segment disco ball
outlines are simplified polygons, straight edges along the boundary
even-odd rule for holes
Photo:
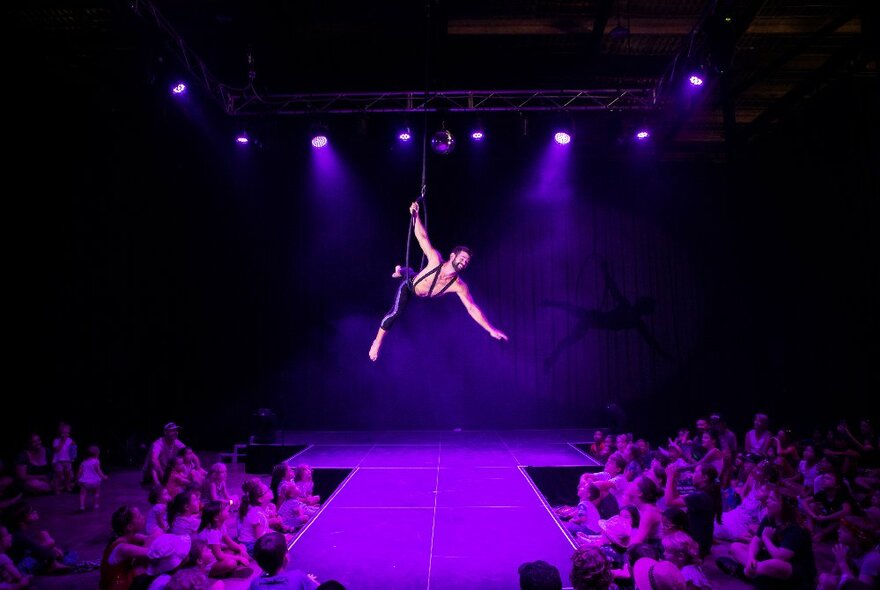
[[[447,130],[442,130],[433,134],[431,138],[431,147],[434,152],[440,155],[446,155],[452,152],[455,146],[455,140],[451,133]]]

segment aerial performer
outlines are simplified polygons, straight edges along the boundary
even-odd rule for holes
[[[434,298],[450,293],[457,294],[470,316],[495,339],[508,341],[507,335],[492,325],[478,305],[474,302],[467,285],[461,277],[461,273],[469,266],[472,254],[471,250],[465,246],[455,246],[447,260],[443,260],[440,252],[433,247],[428,237],[426,229],[419,216],[419,202],[412,203],[409,209],[411,215],[413,232],[427,260],[423,269],[417,272],[408,267],[396,266],[392,277],[402,279],[390,311],[383,318],[379,329],[369,351],[369,356],[372,361],[376,361],[384,339],[394,323],[402,313],[411,296]]]

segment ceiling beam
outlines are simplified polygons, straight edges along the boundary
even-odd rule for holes
[[[603,33],[609,16],[605,16],[604,22],[600,22],[601,12],[595,17],[588,16],[555,18],[551,17],[532,18],[514,17],[500,17],[477,19],[450,19],[447,28],[448,36],[512,36],[545,35],[553,36],[577,34],[593,35],[601,29]],[[809,35],[825,23],[827,18],[823,16],[814,17],[755,16],[748,21],[745,33],[756,35]],[[631,16],[626,18],[631,35],[686,35],[690,33],[697,15],[668,17],[643,17]],[[861,33],[861,28],[857,19],[842,25],[834,34],[848,35]]]

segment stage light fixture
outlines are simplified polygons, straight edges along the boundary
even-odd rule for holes
[[[321,149],[325,147],[329,144],[329,134],[326,126],[322,123],[317,123],[310,126],[310,142],[313,148],[317,149]]]
[[[243,133],[239,133],[236,137],[235,140],[238,145],[246,145],[250,143],[250,139],[248,137],[246,133],[242,132]]]
[[[564,131],[559,131],[555,133],[554,138],[555,142],[560,145],[566,145],[570,143],[572,138],[568,132]]]
[[[704,85],[705,81],[703,77],[700,73],[695,72],[688,75],[688,82],[691,87],[698,88]]]
[[[640,142],[644,142],[650,139],[651,135],[650,131],[646,128],[641,128],[637,130],[634,136],[636,140]]]
[[[406,128],[401,129],[398,135],[398,139],[402,142],[406,143],[412,140],[413,136],[409,127],[404,127]]]
[[[174,96],[185,94],[187,90],[186,84],[182,82],[179,82],[171,88],[171,92]]]

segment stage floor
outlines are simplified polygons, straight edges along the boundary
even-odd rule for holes
[[[306,432],[285,433],[285,443],[310,445],[288,461],[292,464],[307,463],[315,468],[352,468],[352,472],[323,504],[321,511],[292,542],[290,557],[293,567],[317,575],[319,580],[337,579],[350,589],[517,589],[519,564],[540,559],[559,567],[566,588],[573,545],[524,471],[526,466],[588,466],[596,463],[571,444],[591,441],[595,429],[530,431]]]

